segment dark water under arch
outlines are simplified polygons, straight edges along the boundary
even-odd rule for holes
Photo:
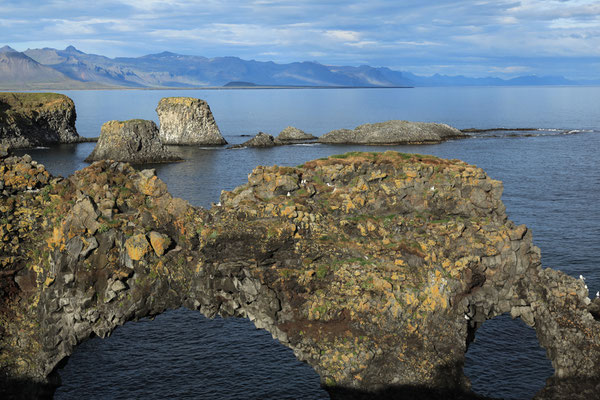
[[[297,360],[290,349],[280,344],[266,331],[256,329],[250,320],[236,318],[224,319],[219,317],[212,320],[206,318],[199,313],[182,308],[158,315],[153,322],[146,319],[117,328],[109,338],[103,339],[96,337],[79,345],[64,368],[59,370],[63,383],[55,393],[54,399],[162,399],[166,398],[193,399],[329,399],[327,392],[320,388],[319,377],[310,366]]]
[[[554,370],[546,355],[545,350],[539,346],[534,329],[529,327],[519,319],[511,320],[510,315],[504,314],[486,321],[475,333],[475,340],[470,345],[466,355],[464,371],[471,381],[473,391],[481,395],[506,399],[531,399],[545,384],[546,378],[553,376]]]

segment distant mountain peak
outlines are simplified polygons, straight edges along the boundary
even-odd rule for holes
[[[17,52],[16,50],[7,45],[4,46],[0,48],[0,53],[6,53],[13,52]]]
[[[83,54],[83,52],[82,52],[74,47],[75,46],[69,45],[70,46],[66,47],[64,51],[66,52],[75,53]]]

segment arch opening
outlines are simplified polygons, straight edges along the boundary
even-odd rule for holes
[[[510,314],[506,313],[486,321],[474,333],[474,341],[470,343],[465,358],[464,374],[470,379],[473,391],[477,394],[496,398],[509,399],[529,399],[545,386],[546,380],[554,374],[554,370],[544,350],[539,343],[534,329],[528,326],[520,319],[511,319]]]
[[[196,311],[181,308],[160,314],[152,321],[146,318],[134,323],[127,323],[114,331],[111,337],[103,339],[96,337],[79,345],[66,364],[56,371],[61,375],[62,384],[56,391],[53,398],[63,400],[86,398],[195,398],[216,399],[263,398],[298,398],[329,399],[327,392],[320,387],[320,378],[309,365],[298,360],[290,349],[282,345],[265,330],[255,328],[251,321],[241,318],[221,318],[209,319]]]

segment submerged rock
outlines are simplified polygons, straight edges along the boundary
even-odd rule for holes
[[[74,102],[65,95],[53,93],[0,93],[0,144],[13,148],[24,148],[61,143],[77,143],[80,139],[75,127],[76,114]]]
[[[282,130],[279,134],[275,139],[276,144],[286,144],[303,143],[309,141],[316,140],[318,137],[308,134],[301,130],[291,126],[289,126]]]
[[[164,144],[179,145],[220,145],[227,144],[220,131],[214,119],[213,115],[207,102],[200,99],[185,97],[170,97],[161,99],[156,109],[160,123],[160,136],[161,140]]]
[[[353,130],[345,129],[334,130],[325,134],[318,139],[319,143],[338,144],[351,144],[384,145],[436,143],[455,138],[464,138],[466,135],[457,129],[445,124],[418,122],[403,121],[399,120],[391,120],[389,121],[371,124],[364,124],[357,127]]]
[[[260,148],[265,148],[272,147],[277,145],[272,135],[267,134],[263,132],[259,132],[258,134],[251,139],[241,144],[230,146],[232,149],[249,147]]]
[[[578,397],[600,383],[600,324],[590,313],[587,289],[581,280],[541,266],[540,254],[527,227],[508,221],[501,198],[502,183],[489,178],[483,170],[460,161],[388,151],[384,153],[351,153],[308,162],[298,167],[256,167],[248,177],[248,183],[221,195],[220,205],[207,210],[172,197],[152,170],[137,171],[128,165],[110,161],[97,162],[64,180],[53,178],[42,168],[36,173],[43,176],[32,186],[33,160],[11,157],[0,159],[0,177],[9,195],[0,196],[0,216],[8,223],[0,225],[0,391],[47,381],[78,344],[95,334],[103,338],[123,323],[184,306],[208,316],[245,317],[270,333],[315,369],[332,398],[423,398],[423,394],[436,398],[472,398],[463,369],[466,349],[475,332],[486,320],[507,312],[534,328],[553,365],[556,374],[541,398]],[[584,389],[572,382],[586,382]]]
[[[161,142],[158,133],[158,129],[153,121],[143,120],[135,119],[137,120],[119,121],[114,120],[106,122],[102,126],[100,136],[96,145],[91,154],[84,161],[89,162],[101,160],[111,160],[129,162],[137,164],[179,161],[181,159],[170,152]]]

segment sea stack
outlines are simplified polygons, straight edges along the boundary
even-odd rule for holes
[[[329,132],[319,138],[319,143],[336,144],[350,144],[383,145],[418,144],[439,143],[449,139],[466,137],[463,133],[457,129],[445,124],[418,122],[414,122],[399,120],[391,120],[384,122],[361,125],[352,130],[348,129],[340,129]]]
[[[200,99],[185,97],[170,97],[161,99],[156,109],[160,123],[160,136],[161,140],[164,144],[179,145],[222,145],[227,144],[220,131],[214,119],[213,115],[207,102]]]
[[[72,100],[65,95],[53,93],[0,93],[0,143],[10,148],[26,148],[61,143],[77,143],[80,139],[75,127],[76,115],[75,106]]]
[[[89,162],[107,159],[118,161],[127,162],[136,164],[166,162],[178,161],[182,159],[172,154],[161,142],[158,129],[154,121],[135,119],[126,121],[108,121],[102,125],[101,132],[98,142],[91,154],[84,161]]]

